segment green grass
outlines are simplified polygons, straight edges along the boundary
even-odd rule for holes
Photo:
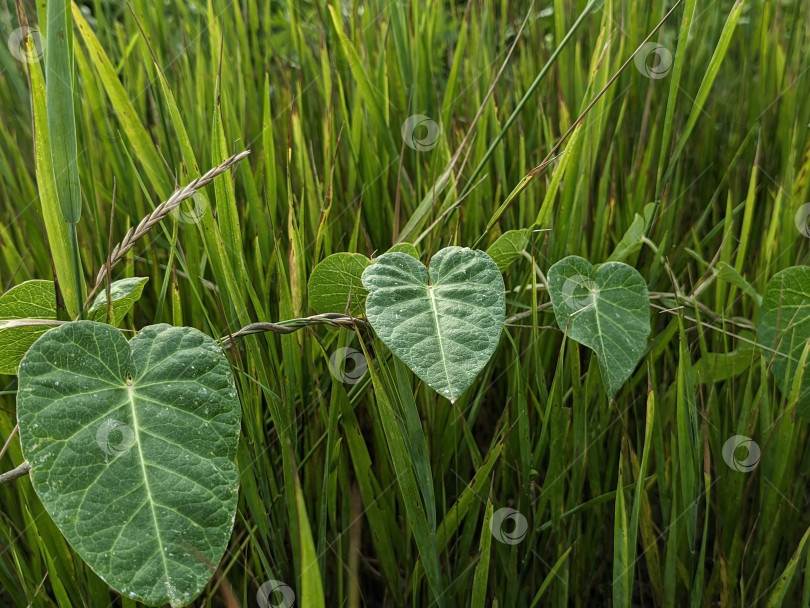
[[[27,279],[58,279],[72,316],[78,289],[90,291],[107,258],[114,185],[113,243],[182,185],[247,147],[252,154],[184,207],[209,210],[197,224],[169,217],[142,238],[112,275],[151,279],[124,327],[135,329],[157,322],[194,326],[218,338],[249,324],[308,316],[307,279],[316,264],[332,252],[382,253],[399,241],[415,243],[423,263],[447,244],[485,248],[505,230],[534,229],[525,254],[505,272],[508,325],[497,353],[468,393],[451,406],[382,351],[369,332],[314,326],[291,334],[257,333],[230,350],[243,410],[240,504],[229,550],[197,605],[257,606],[256,592],[270,578],[287,583],[302,606],[316,606],[322,584],[326,606],[805,606],[810,606],[810,453],[807,421],[792,416],[790,398],[777,390],[756,341],[757,300],[728,277],[738,273],[759,293],[778,270],[808,262],[810,243],[794,226],[794,213],[810,199],[810,5],[800,0],[685,0],[653,36],[675,59],[663,78],[647,78],[631,62],[557,150],[553,164],[533,172],[674,3],[621,1],[469,2],[327,2],[228,0],[160,2],[95,0],[73,6],[74,100],[81,208],[77,230],[80,264],[75,264],[57,190],[71,168],[50,165],[45,61],[25,64],[0,47],[0,279],[4,290]],[[594,356],[557,330],[544,285],[549,266],[569,254],[604,263],[648,204],[655,203],[639,246],[624,259],[647,279],[652,299],[652,335],[646,355],[613,403],[608,403]],[[109,589],[68,546],[24,477],[0,486],[0,606],[134,606]],[[355,385],[339,383],[329,371],[329,356],[345,345],[369,354],[372,372]],[[733,471],[724,461],[721,447],[733,435],[751,436],[761,448],[761,462],[751,473]],[[403,144],[402,125],[414,113],[428,116],[442,127],[434,148],[419,151]],[[529,523],[525,539],[511,546],[489,536],[495,512],[515,508]],[[7,376],[0,386],[0,444],[14,432],[16,378]],[[23,17],[47,37],[46,2],[22,3]],[[20,23],[15,5],[5,0],[0,15],[4,41]],[[23,462],[16,435],[0,458],[0,473]],[[423,432],[428,450],[413,449],[412,438]],[[414,402],[420,419],[406,416]]]

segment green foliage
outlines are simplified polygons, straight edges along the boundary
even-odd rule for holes
[[[133,277],[114,281],[110,285],[109,301],[106,292],[98,294],[88,310],[88,316],[91,321],[106,322],[114,326],[119,326],[126,315],[140,298],[144,288],[149,279],[145,277]],[[110,305],[108,311],[108,301]]]
[[[656,204],[650,203],[643,208],[643,214],[636,213],[631,224],[607,260],[609,262],[630,262],[642,250],[643,240],[655,214]]]
[[[596,354],[604,385],[611,400],[636,367],[645,349],[650,332],[649,299],[646,283],[636,269],[619,262],[608,262],[595,269],[588,261],[576,256],[569,256],[553,265],[548,271],[548,287],[558,326],[571,338],[593,350]]]
[[[430,261],[430,271],[420,261],[405,253],[397,252],[384,254],[363,272],[362,281],[369,294],[366,301],[366,317],[383,343],[417,375],[442,396],[454,401],[470,386],[493,354],[500,340],[505,312],[503,278],[494,261],[485,252],[459,247],[448,247],[437,252]]]
[[[49,129],[46,90],[43,69],[39,62],[27,64],[27,73],[31,87],[31,105],[33,117],[33,150],[35,161],[35,180],[40,206],[42,219],[48,239],[48,247],[51,253],[54,273],[64,297],[64,307],[71,317],[77,316],[81,309],[81,298],[84,291],[84,278],[81,273],[81,267],[75,267],[69,226],[64,217],[61,206],[55,178]]]
[[[360,253],[335,253],[326,257],[313,268],[308,281],[308,299],[310,307],[317,313],[349,313],[354,316],[363,316],[365,309],[365,302],[368,292],[362,283],[362,273],[373,261]],[[402,252],[419,260],[417,249],[410,243],[400,243],[389,249],[387,253]]]
[[[324,608],[325,604],[320,572],[317,566],[317,555],[307,514],[305,502],[302,495],[300,484],[296,483],[295,487],[296,495],[296,504],[298,509],[302,551],[302,560],[301,567],[302,577],[301,604],[315,608]]]
[[[777,384],[784,394],[789,394],[798,371],[803,371],[797,411],[806,418],[810,418],[810,374],[799,367],[799,362],[806,345],[810,339],[810,267],[789,267],[774,275],[766,285],[760,312],[758,327],[760,344],[769,369],[774,376]]]
[[[363,314],[366,297],[368,293],[362,284],[361,279],[364,269],[372,263],[365,255],[354,253],[336,253],[324,259],[313,269],[308,282],[308,297],[310,307],[318,313],[343,313],[348,311],[352,316],[359,316]]]
[[[240,409],[229,364],[217,343],[197,330],[160,325],[146,327],[128,343],[120,332],[105,324],[79,320],[49,331],[34,344],[20,365],[17,410],[23,454],[31,464],[31,482],[44,507],[75,550],[100,577],[124,595],[154,606],[187,604],[199,594],[212,575],[210,564],[220,562],[230,536],[236,509],[238,480],[235,458],[240,425]]]
[[[322,597],[326,606],[486,606],[652,605],[801,606],[810,604],[807,545],[810,424],[797,411],[806,372],[792,373],[810,352],[791,353],[789,385],[781,379],[757,325],[768,313],[758,304],[770,279],[786,268],[810,264],[807,217],[810,177],[810,4],[801,0],[642,2],[583,0],[535,3],[313,2],[103,0],[70,3],[73,107],[81,204],[76,257],[57,194],[48,122],[46,58],[23,64],[7,42],[17,26],[37,27],[49,51],[48,2],[5,2],[0,60],[0,281],[3,291],[33,279],[57,279],[64,304],[56,319],[76,319],[113,245],[171,194],[230,154],[251,147],[250,156],[152,228],[114,268],[112,278],[149,277],[140,298],[123,322],[127,332],[162,322],[226,338],[248,324],[297,320],[317,312],[308,283],[319,263],[336,253],[380,256],[392,247],[426,262],[445,246],[487,249],[503,272],[506,320],[499,348],[452,406],[388,350],[366,323],[353,331],[318,324],[292,334],[253,333],[227,347],[243,413],[238,451],[240,491],[233,536],[195,605],[253,605],[264,584],[280,580],[299,606]],[[619,260],[636,269],[648,287],[650,334],[641,358],[611,401],[603,385],[599,359],[559,329],[547,285],[550,265],[574,254],[597,265]],[[25,476],[0,486],[0,606],[141,606],[110,588],[68,543]],[[0,475],[25,462],[16,427],[18,379],[4,375],[0,399]],[[509,545],[489,532],[503,507],[525,517],[526,537]],[[649,35],[658,52],[630,58]],[[731,459],[725,445],[743,437]]]
[[[401,252],[410,255],[414,258],[419,259],[419,255],[417,250],[413,244],[405,242],[403,242],[395,245],[388,250],[387,253]]]
[[[77,139],[74,113],[72,27],[70,11],[70,0],[52,0],[47,3],[47,18],[46,79],[47,119],[51,148],[51,159],[54,173],[53,177],[64,221],[73,225],[80,220],[81,213],[81,195],[79,181]]]
[[[52,281],[30,280],[15,286],[0,296],[0,374],[16,374],[18,365],[25,354],[38,337],[48,330],[49,326],[32,326],[4,327],[1,321],[24,319],[42,319],[55,320],[57,315],[54,285]]]
[[[56,296],[53,281],[31,280],[15,286],[0,297],[0,374],[15,374],[18,366],[29,347],[35,342],[37,338],[50,328],[48,325],[38,325],[4,326],[2,321],[9,320],[27,319],[56,321],[57,317]],[[110,289],[111,315],[109,321],[110,325],[119,326],[141,296],[148,277],[135,277],[111,282]],[[88,309],[88,315],[91,320],[107,322],[107,293],[102,291]]]
[[[529,239],[530,231],[526,229],[520,230],[511,230],[500,235],[496,241],[490,245],[486,252],[495,262],[499,269],[502,273],[506,272],[511,265],[520,257],[529,245]]]
[[[720,262],[714,272],[718,279],[723,280],[740,289],[760,305],[762,304],[762,297],[746,279],[732,266],[724,262]]]

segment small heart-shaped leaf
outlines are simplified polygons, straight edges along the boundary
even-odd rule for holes
[[[74,549],[101,578],[124,595],[154,606],[188,604],[202,591],[222,557],[233,527],[238,494],[238,473],[235,460],[240,423],[240,409],[228,361],[216,341],[195,329],[156,325],[145,328],[129,342],[110,325],[80,320],[46,332],[30,349],[20,364],[17,411],[23,454],[31,465],[31,481],[42,503]]]
[[[112,282],[110,286],[111,315],[109,321],[111,325],[118,326],[132,307],[140,298],[144,288],[149,279],[145,277],[131,277]],[[106,291],[101,291],[88,310],[88,319],[102,322],[107,322],[107,296]]]
[[[28,349],[50,327],[46,325],[3,326],[2,321],[25,319],[57,320],[55,288],[53,281],[37,280],[30,280],[15,286],[0,297],[0,374],[16,374],[18,365]],[[112,304],[112,313],[109,324],[118,326],[141,295],[148,278],[144,277],[134,277],[116,281],[111,284],[110,297]],[[104,322],[107,316],[107,307],[106,292],[101,292],[88,311],[88,317],[93,320]]]
[[[790,392],[795,374],[805,345],[810,336],[810,267],[801,266],[788,268],[779,272],[773,276],[766,286],[764,294],[758,323],[759,341],[770,368],[781,391],[785,394]],[[810,418],[810,371],[805,369],[801,382],[798,410],[803,417]]]
[[[448,247],[433,255],[429,271],[420,261],[405,253],[397,252],[384,254],[363,272],[362,281],[369,294],[366,301],[366,317],[383,343],[417,375],[441,395],[454,400],[466,390],[489,360],[498,345],[505,315],[505,290],[502,276],[492,258],[482,251],[458,247]]]
[[[366,256],[358,253],[349,253],[343,252],[330,255],[316,265],[311,274],[308,283],[308,294],[310,306],[318,313],[344,313],[348,310],[354,317],[362,313],[367,293],[361,282],[361,277],[364,269],[372,263]]]
[[[611,254],[608,258],[608,262],[616,261],[621,262],[626,262],[630,258],[636,255],[641,249],[646,229],[651,223],[654,216],[657,205],[656,203],[647,203],[643,210],[643,216],[636,213],[633,221]]]
[[[604,384],[611,400],[636,367],[645,348],[650,333],[649,298],[646,283],[637,271],[624,263],[608,262],[596,269],[586,260],[577,256],[569,256],[553,265],[548,271],[548,289],[558,325],[563,332],[567,329],[569,337],[593,350],[596,354]]]
[[[0,297],[0,374],[17,374],[17,366],[27,351],[37,339],[51,327],[42,326],[2,327],[2,321],[24,319],[42,319],[55,320],[57,316],[54,282],[42,280],[30,280],[17,285],[10,289]]]
[[[403,242],[395,245],[390,248],[386,253],[400,252],[408,254],[417,259],[419,259],[419,254],[415,246],[408,242]]]
[[[495,262],[502,273],[506,271],[523,253],[529,243],[529,239],[531,232],[529,229],[520,229],[505,232],[487,249],[487,253]]]

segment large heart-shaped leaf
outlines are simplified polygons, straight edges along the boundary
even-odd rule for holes
[[[637,271],[624,263],[608,262],[596,269],[586,260],[577,256],[569,256],[553,265],[548,272],[548,287],[558,326],[576,341],[590,348],[596,353],[603,381],[611,400],[636,367],[645,348],[650,333],[649,298],[646,283]]]
[[[803,266],[788,268],[774,275],[766,286],[764,294],[758,323],[759,341],[777,384],[783,393],[789,393],[805,345],[810,336],[810,267]],[[810,419],[810,371],[805,369],[803,374],[798,408],[799,414]]]
[[[466,390],[489,360],[498,345],[505,315],[505,290],[502,276],[492,258],[482,251],[458,247],[447,247],[432,257],[429,271],[420,261],[405,253],[397,252],[384,254],[363,272],[362,281],[369,294],[366,301],[366,317],[384,344],[412,370],[432,388],[452,401]]]
[[[234,522],[238,488],[238,471],[234,462],[240,425],[240,409],[229,364],[217,342],[197,330],[160,325],[146,327],[129,342],[110,325],[81,320],[49,331],[36,341],[20,364],[17,410],[23,452],[31,467],[32,484],[46,509],[75,550],[100,577],[123,594],[154,606],[165,604],[183,605],[194,599],[205,586],[224,553]]]

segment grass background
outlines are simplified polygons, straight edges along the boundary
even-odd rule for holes
[[[773,382],[756,342],[757,303],[734,277],[741,274],[759,293],[774,272],[808,261],[808,242],[793,225],[797,208],[810,200],[810,5],[800,0],[684,0],[653,38],[675,58],[664,78],[648,78],[631,62],[557,152],[556,160],[532,179],[505,210],[499,207],[673,6],[666,2],[557,0],[529,3],[477,0],[326,2],[223,0],[170,2],[97,0],[73,5],[74,92],[82,214],[78,229],[83,288],[61,281],[69,308],[78,288],[89,290],[108,255],[112,193],[115,181],[114,242],[179,186],[246,147],[252,154],[188,205],[207,211],[196,224],[169,217],[139,242],[113,276],[149,276],[144,295],[126,324],[130,330],[158,322],[191,325],[217,337],[251,323],[308,316],[307,276],[331,252],[381,253],[399,241],[415,243],[423,262],[447,244],[485,247],[507,229],[534,228],[526,253],[506,272],[508,326],[499,349],[472,389],[452,406],[388,358],[373,359],[381,385],[340,383],[328,372],[329,356],[343,346],[361,347],[358,336],[344,329],[309,328],[291,335],[252,335],[231,352],[244,415],[239,457],[242,485],[233,541],[197,605],[256,606],[258,588],[269,579],[284,581],[308,607],[322,584],[327,606],[810,605],[808,423],[795,417]],[[45,169],[44,62],[23,64],[4,46],[0,51],[0,276],[4,289],[28,279],[71,275],[70,241]],[[626,260],[649,281],[653,332],[646,355],[613,404],[607,402],[595,359],[556,329],[543,283],[550,264],[572,253],[603,263],[648,204],[649,221]],[[0,486],[0,604],[11,606],[133,606],[106,587],[67,546],[25,478]],[[404,461],[384,427],[387,415],[415,403],[428,454]],[[760,465],[750,473],[734,471],[723,461],[722,446],[732,435],[747,435],[762,448]],[[403,144],[402,125],[410,115],[424,114],[442,126],[435,148],[419,152]],[[516,545],[499,543],[489,532],[493,511],[516,508],[530,525],[526,537]],[[15,378],[4,377],[0,408],[0,439],[13,433]],[[21,4],[25,18],[47,38],[44,2]],[[407,480],[428,471],[436,497],[425,504]],[[4,0],[0,28],[6,39],[20,24],[17,7]],[[15,438],[0,461],[2,471],[23,461]],[[373,336],[363,333],[363,347],[373,349]]]

